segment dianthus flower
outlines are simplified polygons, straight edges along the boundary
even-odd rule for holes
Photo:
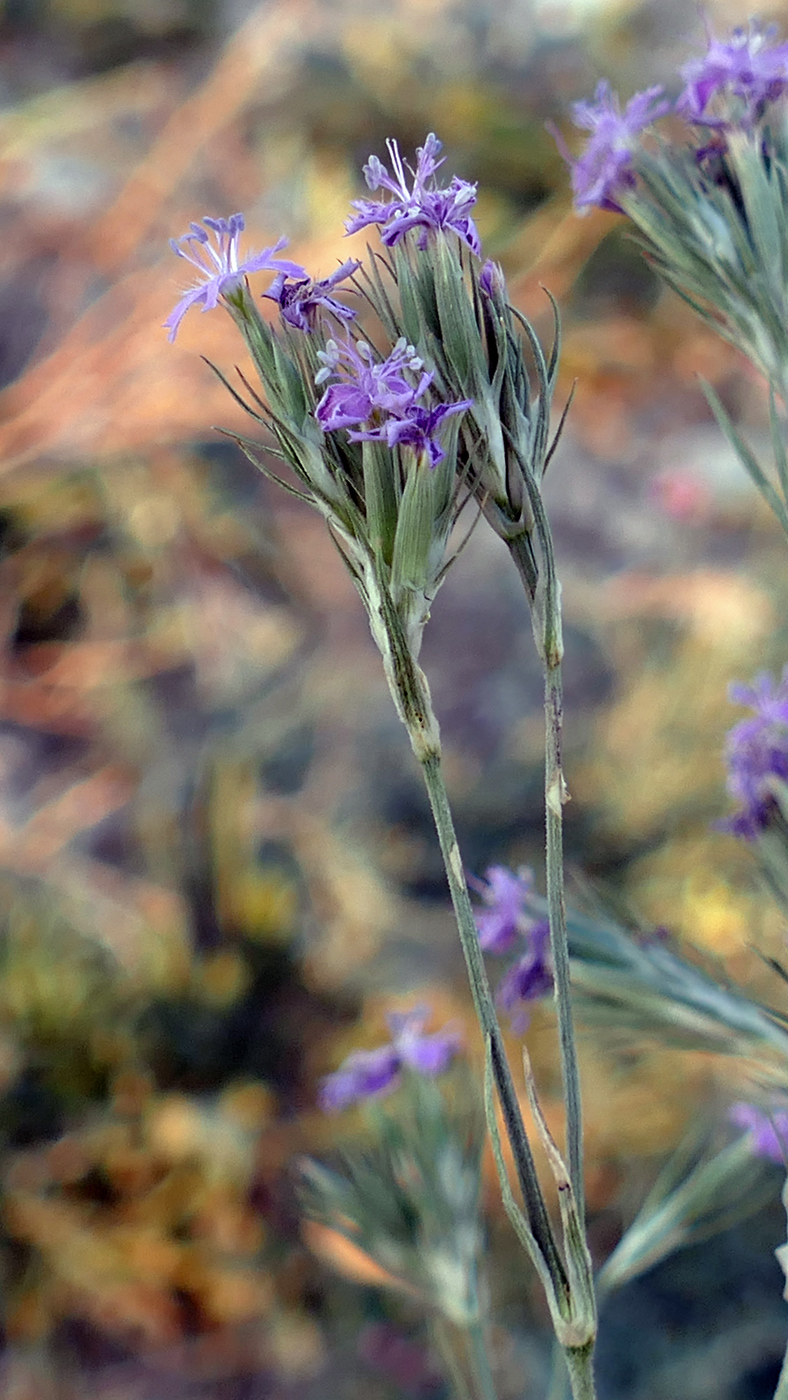
[[[731,831],[748,839],[754,839],[767,824],[775,803],[772,787],[772,779],[788,782],[788,665],[778,686],[768,674],[759,675],[752,687],[734,683],[729,689],[730,700],[753,709],[755,717],[739,722],[727,735],[725,754],[728,772],[727,784],[729,793],[741,804],[741,810],[723,824]]]
[[[349,433],[353,441],[382,440],[391,448],[397,445],[410,446],[416,454],[427,453],[431,467],[435,467],[446,455],[437,435],[441,424],[447,418],[472,406],[473,400],[464,400],[449,404],[442,404],[429,408],[414,404],[409,407],[402,418],[390,417],[380,427],[366,431]]]
[[[496,998],[498,1005],[511,1016],[513,1030],[523,1032],[528,1024],[527,1003],[540,998],[551,992],[553,987],[553,976],[550,963],[550,929],[548,920],[539,920],[532,925],[528,933],[528,952],[509,969],[500,983]]]
[[[669,102],[658,100],[663,90],[659,85],[633,96],[622,113],[619,100],[607,81],[603,80],[597,85],[594,103],[580,102],[574,104],[572,110],[574,123],[592,133],[584,151],[577,159],[572,158],[559,135],[555,133],[561,151],[570,166],[575,205],[578,210],[594,205],[616,212],[622,212],[615,198],[616,193],[635,186],[635,175],[632,166],[632,155],[641,132],[669,109]]]
[[[326,1111],[338,1111],[358,1101],[388,1092],[394,1088],[404,1066],[432,1077],[445,1071],[463,1043],[459,1032],[449,1027],[432,1034],[424,1034],[424,1027],[429,1017],[429,1008],[419,1006],[408,1012],[391,1014],[386,1018],[392,1035],[391,1043],[370,1051],[360,1051],[352,1053],[337,1071],[323,1079],[319,1094],[320,1105]]]
[[[527,932],[534,922],[525,912],[526,901],[532,890],[533,878],[530,871],[524,868],[515,873],[503,866],[495,865],[488,868],[482,881],[471,876],[469,882],[474,890],[479,894],[486,907],[476,911],[475,918],[480,945],[484,951],[496,954],[504,953],[510,949],[519,934]]]
[[[215,309],[220,298],[239,284],[247,274],[267,269],[298,278],[307,278],[307,273],[300,265],[274,256],[287,245],[287,238],[282,238],[274,245],[239,262],[238,253],[239,237],[245,226],[244,216],[240,212],[227,220],[204,217],[204,229],[197,223],[191,223],[189,233],[170,241],[172,249],[198,269],[202,279],[182,297],[164,324],[169,330],[169,341],[174,340],[182,318],[193,305],[202,302],[204,311]],[[215,247],[211,245],[210,232],[215,236]]]
[[[300,331],[309,332],[314,329],[318,310],[326,311],[344,321],[354,320],[357,314],[356,310],[343,304],[330,294],[337,285],[353,275],[361,265],[357,259],[349,259],[339,267],[327,278],[313,281],[307,277],[294,280],[284,272],[279,272],[263,296],[278,302],[283,320]]]
[[[317,353],[323,365],[314,378],[318,386],[334,375],[338,382],[329,385],[315,410],[315,416],[325,432],[354,427],[369,420],[376,411],[380,414],[404,415],[430,385],[434,376],[424,370],[423,363],[413,348],[401,337],[385,361],[376,361],[373,350],[366,342],[348,339],[340,343],[329,339],[325,350]]]
[[[761,117],[767,104],[781,98],[788,89],[788,45],[775,45],[773,41],[776,31],[774,26],[763,27],[751,20],[749,30],[735,29],[729,42],[719,41],[709,31],[707,52],[703,57],[689,62],[680,72],[686,86],[677,103],[677,110],[690,122],[718,128],[750,127]]]
[[[421,229],[418,245],[423,251],[431,232],[454,232],[477,256],[481,253],[479,236],[469,212],[476,202],[476,186],[455,176],[446,189],[436,187],[435,176],[444,159],[437,159],[443,144],[432,133],[427,136],[424,146],[417,149],[417,164],[415,172],[408,166],[412,180],[412,189],[396,141],[387,141],[393,176],[376,156],[372,155],[364,168],[366,183],[372,192],[385,188],[393,197],[389,200],[359,199],[351,205],[358,212],[346,221],[346,231],[350,235],[373,223],[381,226],[381,239],[386,246],[394,246],[412,227]]]
[[[738,1126],[748,1130],[750,1134],[753,1154],[783,1164],[786,1160],[786,1148],[788,1148],[788,1112],[778,1111],[769,1114],[751,1104],[740,1102],[732,1106],[729,1112],[730,1120]]]

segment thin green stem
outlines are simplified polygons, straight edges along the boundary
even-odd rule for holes
[[[430,1318],[430,1330],[434,1344],[440,1355],[452,1391],[456,1400],[475,1400],[469,1382],[455,1348],[453,1330],[447,1320],[441,1315]]]
[[[584,1348],[567,1348],[564,1353],[571,1383],[573,1400],[596,1400],[596,1394],[593,1370],[593,1357],[594,1343],[592,1339]]]
[[[561,754],[563,707],[561,661],[561,619],[559,589],[554,569],[551,531],[537,490],[532,500],[543,559],[545,582],[541,622],[543,630],[541,645],[544,666],[546,731],[545,754],[546,858],[547,895],[565,1105],[568,1166],[581,1223],[584,1219],[582,1108],[572,1009],[564,888],[562,808],[565,796]],[[527,540],[523,535],[509,543],[510,552],[531,602],[524,551]]]
[[[567,1295],[567,1279],[543,1200],[492,997],[481,950],[442,772],[440,754],[432,753],[422,758],[422,769],[444,863],[476,1012],[482,1030],[490,1039],[494,1075],[531,1230],[552,1275],[557,1293]]]

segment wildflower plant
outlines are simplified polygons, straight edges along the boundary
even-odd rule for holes
[[[549,423],[559,356],[558,322],[552,346],[546,353],[532,328],[510,304],[501,269],[481,261],[479,237],[471,216],[476,187],[458,178],[439,185],[440,142],[430,134],[410,170],[393,141],[389,143],[390,170],[374,155],[364,170],[369,190],[382,198],[357,200],[347,231],[377,226],[385,252],[346,262],[331,278],[312,280],[302,267],[276,259],[284,241],[245,261],[239,259],[240,219],[202,221],[217,238],[216,250],[198,225],[174,248],[197,266],[200,278],[167,320],[172,336],[192,305],[222,306],[230,313],[249,350],[260,384],[223,382],[269,439],[264,443],[236,434],[240,446],[260,469],[322,514],[364,604],[393,698],[421,766],[435,822],[487,1059],[489,1127],[497,1134],[491,1085],[495,1086],[518,1178],[523,1207],[514,1202],[501,1150],[496,1155],[506,1206],[542,1278],[577,1400],[594,1395],[592,1361],[596,1322],[590,1260],[584,1234],[581,1106],[571,1013],[563,885],[561,814],[566,794],[561,767],[561,616],[551,534],[541,495],[542,478],[557,443]],[[557,1010],[566,1111],[568,1167],[553,1143],[548,1155],[559,1189],[563,1235],[559,1244],[543,1196],[492,997],[442,774],[440,734],[418,653],[432,602],[459,548],[454,530],[466,508],[472,519],[482,514],[506,544],[523,583],[537,647],[544,666],[547,722],[545,778],[549,956]],[[323,1087],[327,1107],[382,1090],[426,1053],[420,1031],[400,1025],[387,1048],[359,1054]],[[248,278],[267,269],[275,274],[264,294],[279,306],[278,326],[265,320]],[[489,1374],[479,1382],[486,1398],[494,1394]]]

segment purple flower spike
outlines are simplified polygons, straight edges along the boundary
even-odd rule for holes
[[[534,922],[525,914],[525,904],[534,884],[530,870],[523,869],[516,874],[502,866],[492,866],[487,869],[484,881],[471,878],[469,882],[482,899],[487,907],[477,912],[475,916],[480,945],[484,951],[496,954],[507,952],[519,934],[527,933]]]
[[[239,262],[238,251],[239,237],[245,226],[244,216],[239,212],[228,220],[206,217],[202,220],[205,228],[194,222],[190,226],[190,232],[170,242],[173,250],[198,270],[201,280],[182,297],[164,324],[169,330],[169,340],[174,341],[182,318],[192,306],[202,301],[204,311],[215,309],[220,298],[251,273],[262,270],[270,270],[298,278],[307,278],[306,271],[299,265],[274,256],[287,245],[287,238],[282,238],[274,245]],[[214,235],[215,248],[206,229]]]
[[[424,1034],[424,1027],[429,1017],[429,1007],[419,1006],[408,1012],[390,1014],[387,1019],[392,1035],[391,1043],[375,1050],[353,1052],[338,1070],[323,1080],[319,1093],[319,1102],[324,1111],[338,1111],[364,1099],[385,1094],[395,1087],[404,1066],[432,1077],[446,1070],[463,1043],[459,1032],[448,1026],[438,1033]]]
[[[371,224],[380,224],[382,241],[387,246],[393,246],[413,227],[421,230],[417,246],[422,250],[426,247],[430,232],[454,232],[477,257],[480,253],[480,239],[469,213],[476,201],[476,186],[455,176],[446,189],[436,188],[435,175],[443,160],[438,158],[442,144],[434,134],[429,134],[422,148],[417,148],[417,164],[415,172],[407,166],[413,183],[410,188],[405,165],[395,140],[387,141],[393,176],[376,156],[372,155],[364,169],[365,181],[372,192],[383,189],[391,193],[391,200],[360,199],[352,203],[357,213],[346,221],[346,230],[349,235]]]
[[[750,127],[761,117],[767,104],[777,100],[788,91],[788,45],[774,45],[775,26],[764,28],[752,20],[748,30],[736,29],[727,43],[718,40],[708,31],[708,50],[703,57],[690,62],[680,71],[686,86],[677,103],[677,110],[690,122],[716,128]]]
[[[732,702],[750,707],[754,712],[754,717],[740,722],[727,734],[725,754],[728,773],[727,784],[729,793],[742,805],[740,811],[722,825],[743,838],[753,840],[764,829],[775,806],[772,785],[774,779],[788,782],[788,665],[778,686],[765,672],[758,677],[753,686],[732,684],[729,692]]]
[[[669,109],[670,103],[659,100],[663,90],[659,85],[632,96],[622,114],[619,99],[604,79],[597,85],[594,103],[580,102],[573,105],[573,119],[576,125],[592,132],[584,152],[576,160],[571,157],[561,138],[557,136],[559,147],[571,168],[571,179],[576,209],[580,210],[595,205],[614,212],[622,212],[615,198],[616,192],[635,186],[635,177],[632,167],[632,155],[641,132]]]
[[[783,1164],[786,1160],[786,1151],[788,1147],[788,1112],[778,1111],[768,1114],[751,1104],[740,1102],[732,1106],[728,1115],[732,1122],[750,1132],[753,1154]]]
[[[315,415],[324,432],[330,432],[368,422],[374,413],[405,415],[433,381],[433,374],[425,372],[421,360],[403,338],[398,341],[390,355],[383,362],[377,362],[370,346],[364,341],[355,342],[349,338],[345,342],[328,341],[325,351],[317,352],[323,366],[315,377],[318,385],[334,375],[339,382],[329,385],[315,410]]]
[[[550,932],[548,920],[540,920],[532,926],[529,936],[529,951],[507,973],[500,983],[496,999],[500,1008],[510,1014],[513,1029],[519,1033],[527,1028],[529,1018],[525,1004],[543,997],[553,990],[553,977],[550,965]]]
[[[318,310],[322,310],[345,322],[355,319],[357,313],[355,309],[346,306],[330,294],[337,285],[353,275],[362,264],[356,259],[349,259],[334,271],[328,278],[313,281],[307,277],[299,280],[289,280],[287,273],[279,272],[263,296],[276,301],[279,305],[283,320],[300,331],[307,332],[314,330]]]

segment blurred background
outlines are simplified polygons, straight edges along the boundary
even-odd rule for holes
[[[408,153],[433,129],[445,142],[448,171],[479,182],[478,222],[487,254],[503,262],[515,303],[547,334],[544,283],[560,301],[566,334],[560,400],[578,380],[572,415],[548,487],[566,604],[567,847],[575,877],[636,930],[663,926],[701,948],[719,971],[773,1002],[783,993],[753,948],[780,956],[785,933],[746,848],[712,826],[727,810],[720,745],[735,719],[726,684],[787,660],[785,542],[714,426],[695,376],[703,373],[756,444],[764,430],[764,392],[748,367],[657,282],[615,216],[571,214],[565,167],[546,128],[605,76],[625,95],[657,81],[678,88],[677,69],[703,37],[699,13],[681,0],[268,0],[6,0],[0,7],[0,955],[0,1394],[19,1400],[279,1400],[443,1395],[415,1308],[332,1269],[305,1245],[290,1163],[303,1150],[330,1156],[339,1129],[315,1110],[316,1083],[352,1049],[383,1040],[385,1010],[423,998],[467,1027],[470,1059],[477,1057],[467,992],[427,808],[359,603],[319,519],[264,481],[215,426],[247,428],[201,355],[230,370],[243,354],[229,317],[189,315],[173,347],[160,326],[188,281],[166,244],[196,217],[245,211],[249,249],[289,236],[291,256],[323,276],[352,251],[342,225],[365,159],[393,135]],[[467,866],[541,864],[542,685],[516,578],[498,541],[478,529],[438,598],[424,644]],[[785,1235],[776,1168],[773,1209],[628,1290],[601,1335],[602,1399],[771,1395],[788,1326],[773,1249]],[[747,1089],[734,1064],[581,1031],[594,1249],[602,1260],[665,1153],[703,1110],[718,1114]],[[545,1313],[498,1212],[491,1173],[487,1198],[502,1395],[541,1397],[545,1386]],[[556,1073],[551,1015],[538,1010],[527,1039],[550,1108]],[[718,33],[749,17],[743,3],[706,3]]]

